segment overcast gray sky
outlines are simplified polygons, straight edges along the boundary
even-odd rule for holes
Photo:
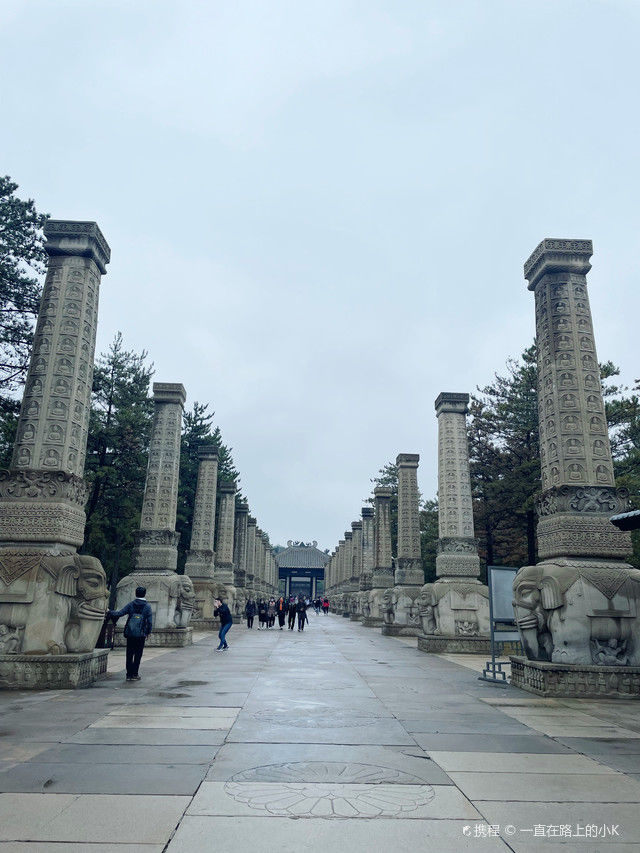
[[[640,293],[638,286],[640,5],[636,0],[213,0],[41,0],[3,0],[0,7],[3,132],[0,169],[20,183],[20,191],[56,218],[96,219],[112,248],[112,261],[102,285],[98,347],[102,351],[120,329],[129,348],[149,350],[159,381],[184,382],[189,401],[210,401],[234,457],[253,511],[274,543],[303,538],[331,548],[358,513],[375,471],[399,452],[420,452],[419,485],[427,498],[436,491],[436,424],[433,403],[439,391],[474,391],[533,340],[533,300],[522,277],[522,263],[544,236],[593,238],[595,252],[589,281],[599,358],[619,364],[628,383],[637,378]]]

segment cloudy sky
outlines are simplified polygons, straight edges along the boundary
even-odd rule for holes
[[[159,381],[184,382],[190,403],[209,401],[237,462],[252,510],[274,543],[303,538],[331,548],[359,511],[376,470],[400,452],[421,453],[420,488],[430,498],[436,490],[436,421],[432,402],[440,391],[474,391],[533,340],[533,299],[522,278],[522,263],[544,236],[593,238],[595,251],[590,286],[599,357],[619,364],[628,383],[640,375],[638,360],[639,111],[638,106],[640,4],[632,0],[132,0],[5,0],[0,6],[0,54],[3,125],[0,168],[20,184],[20,193],[57,218],[96,219],[112,248],[112,261],[102,287],[98,347],[103,350],[119,329],[130,349],[148,349]]]

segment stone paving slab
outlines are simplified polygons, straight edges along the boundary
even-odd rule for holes
[[[221,719],[212,716],[173,716],[148,714],[139,716],[127,715],[109,715],[93,722],[90,728],[120,728],[183,729],[228,730],[233,722],[225,718]]]
[[[181,717],[206,717],[226,722],[234,722],[241,708],[202,706],[192,706],[176,708],[153,704],[143,703],[130,703],[114,709],[107,716],[137,716],[147,714],[155,716]]]
[[[572,754],[533,754],[511,753],[461,752],[437,752],[431,751],[430,758],[447,772],[473,772],[510,773],[526,768],[527,773],[546,774],[608,774],[614,772],[611,768],[585,756]]]
[[[342,853],[371,853],[372,849],[385,847],[395,853],[420,853],[432,850],[438,853],[509,853],[509,848],[500,838],[483,839],[465,838],[463,831],[468,822],[461,820],[398,820],[377,818],[373,821],[360,819],[348,820],[309,819],[294,822],[289,818],[268,818],[269,845],[266,849],[286,853],[333,850]],[[211,850],[211,838],[224,838],[224,853],[246,853],[255,848],[265,822],[257,818],[230,818],[185,816],[166,853],[191,853]]]
[[[603,756],[603,761],[606,754],[617,755],[623,754],[640,755],[640,740],[636,739],[606,738],[597,737],[593,738],[578,736],[571,737],[560,737],[556,738],[557,742],[564,745],[568,748],[581,753]]]
[[[54,746],[47,744],[47,750],[30,759],[29,762],[56,764],[144,764],[148,765],[159,764],[173,765],[177,764],[208,765],[214,760],[219,747],[208,745],[143,745],[139,744],[123,745],[101,744],[72,744],[68,743]]]
[[[183,796],[125,796],[17,793],[1,793],[0,798],[0,841],[33,841],[133,843],[166,843],[190,802],[190,798]]]
[[[225,741],[227,730],[203,729],[131,728],[104,728],[100,727],[86,729],[65,740],[66,743],[84,744],[145,745],[221,745]]]
[[[511,735],[443,734],[415,733],[414,737],[419,746],[428,752],[435,751],[501,752],[516,753],[569,753],[570,749],[550,738],[540,735],[533,734],[527,735]]]
[[[640,836],[640,811],[635,804],[598,803],[588,802],[583,803],[515,802],[501,803],[478,800],[473,802],[489,824],[502,827],[511,826],[516,829],[516,833],[508,838],[509,845],[517,853],[526,849],[540,853],[546,853],[549,839],[535,839],[531,832],[525,833],[521,830],[532,829],[535,825],[554,826],[567,825],[584,827],[588,825],[605,826],[618,826],[620,837],[597,841],[596,849],[605,852],[617,853],[619,844],[623,842],[635,846],[636,853]],[[580,842],[579,850],[587,850],[586,844],[588,840],[583,838]]]
[[[103,794],[193,795],[204,778],[208,767],[201,764],[142,764],[128,763],[124,764],[104,763],[44,763],[31,761],[14,767],[0,775],[0,792]]]
[[[532,773],[524,766],[525,772],[498,773],[488,772],[465,772],[449,771],[448,774],[458,788],[471,800],[497,800],[502,802],[525,801],[561,803],[587,802],[598,803],[640,803],[640,786],[625,775],[617,773],[604,774],[566,774]]]
[[[0,842],[0,853],[163,853],[165,844],[127,844],[50,842],[14,842]]]

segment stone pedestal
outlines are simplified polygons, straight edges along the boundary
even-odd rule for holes
[[[194,626],[192,625],[185,628],[171,627],[159,629],[154,629],[145,642],[145,647],[165,647],[178,648],[187,646],[192,644]],[[123,628],[119,627],[115,631],[114,645],[118,647],[126,646],[126,639],[123,634]],[[203,620],[205,623],[209,621],[213,624],[214,620]]]
[[[61,655],[51,654],[42,655],[22,654],[0,654],[0,689],[32,690],[57,689],[72,689],[86,687],[107,675],[108,649],[98,649],[90,652],[75,654],[71,653]]]
[[[538,544],[541,563],[520,569],[514,580],[514,610],[528,663],[514,663],[514,679],[525,689],[550,695],[588,695],[594,689],[599,697],[630,692],[640,664],[640,572],[623,562],[631,550],[629,534],[617,530],[609,521],[610,516],[626,510],[628,493],[615,485],[585,274],[591,269],[592,244],[587,240],[545,239],[538,246],[525,265],[525,277],[535,295],[542,492],[538,501]]]
[[[483,653],[490,648],[490,621],[488,588],[479,582],[480,564],[474,532],[466,418],[469,394],[442,392],[436,400],[435,407],[438,420],[439,522],[438,552],[436,559],[437,582],[423,585],[418,605],[423,634],[417,646],[424,651]]]
[[[75,553],[84,539],[86,488],[83,478],[89,420],[100,281],[111,253],[96,223],[49,220],[45,225],[46,249],[49,258],[10,469],[0,472],[0,655],[2,659],[2,687],[72,687],[89,683],[100,675],[101,664],[94,661],[93,651],[103,623],[107,602],[106,576],[98,559]]]
[[[144,586],[147,590],[146,597],[153,610],[153,632],[168,631],[167,637],[180,636],[179,646],[184,644],[183,637],[190,636],[188,632],[175,635],[175,628],[185,629],[189,624],[196,602],[194,587],[189,576],[176,574],[178,534],[175,530],[179,474],[181,422],[186,393],[182,384],[153,383],[154,417],[141,519],[141,528],[137,535],[134,572],[121,580],[117,588],[117,610],[121,608],[135,597],[136,586]]]
[[[511,685],[523,689],[540,696],[552,697],[596,699],[640,699],[640,666],[607,666],[568,664],[562,664],[530,660],[520,656],[511,656]]]

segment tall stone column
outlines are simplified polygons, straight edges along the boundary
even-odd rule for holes
[[[245,500],[236,503],[234,541],[234,584],[236,588],[236,615],[241,617],[246,599],[247,548],[247,536],[249,507]]]
[[[218,523],[217,542],[215,562],[215,575],[218,591],[218,595],[224,599],[233,613],[235,605],[234,564],[233,560],[234,552],[236,483],[222,483],[218,490]]]
[[[265,593],[269,598],[273,593],[269,563],[269,541],[268,534],[264,531],[262,532],[263,552],[262,550],[263,558],[263,575],[265,587]]]
[[[218,464],[218,450],[210,446],[203,446],[198,449],[199,465],[190,546],[186,559],[185,572],[193,582],[196,599],[196,609],[190,624],[195,628],[213,627],[214,599],[217,591],[215,582],[214,565],[215,520],[216,512]]]
[[[251,596],[255,600],[257,594],[256,589],[256,560],[255,556],[256,542],[256,519],[248,515],[247,526],[247,558],[246,585]]]
[[[339,540],[336,556],[336,581],[334,593],[335,601],[333,607],[334,613],[342,612],[342,602],[344,579],[345,547],[345,540]]]
[[[362,517],[362,571],[360,581],[360,591],[369,591],[372,587],[372,581],[374,558],[374,507],[363,507],[361,511]]]
[[[392,600],[386,610],[383,633],[392,634],[417,635],[420,631],[420,621],[416,603],[424,580],[421,556],[419,519],[419,496],[417,480],[419,454],[398,454],[396,461],[398,472],[398,540],[394,591],[386,596]]]
[[[538,502],[538,537],[539,565],[521,568],[514,581],[515,610],[527,659],[513,659],[513,683],[523,687],[566,695],[585,695],[598,678],[606,678],[606,686],[599,695],[628,695],[629,690],[640,691],[640,572],[623,562],[630,552],[629,534],[617,530],[608,519],[627,508],[627,492],[615,486],[586,279],[593,247],[590,240],[544,239],[525,264],[524,273],[535,299],[538,358],[538,401],[542,478],[542,493]],[[603,676],[592,676],[593,667],[602,667]]]
[[[350,616],[351,595],[355,591],[352,583],[353,553],[353,530],[344,532],[344,558],[343,566],[344,578],[342,586],[342,615],[348,619]]]
[[[374,492],[374,545],[372,577],[368,603],[369,615],[363,617],[362,623],[368,627],[378,627],[382,625],[385,610],[390,607],[394,583],[391,534],[391,501],[393,493],[389,487],[375,487]]]
[[[265,554],[263,538],[263,531],[258,527],[256,527],[255,538],[255,558],[256,568],[255,572],[257,593],[259,598],[264,598],[266,595],[266,582],[264,574],[264,570]]]
[[[192,583],[188,575],[176,575],[178,534],[175,530],[179,479],[181,422],[186,393],[183,384],[153,383],[154,416],[140,526],[135,553],[135,571],[119,581],[117,599],[118,610],[134,598],[137,585],[146,587],[148,600],[154,612],[154,629],[147,642],[152,645],[183,646],[192,642],[192,629],[187,627],[195,606],[195,595]],[[118,631],[119,642],[122,642],[122,632]]]
[[[363,528],[362,521],[352,522],[352,555],[351,586],[354,590],[350,597],[349,610],[351,621],[358,621],[361,615],[360,606],[360,584],[362,573],[362,560],[363,556],[362,543],[362,538]]]
[[[10,468],[0,472],[0,676],[0,688],[63,688],[85,686],[106,673],[107,652],[94,650],[106,610],[107,596],[105,572],[97,559],[76,553],[84,538],[86,485],[83,479],[89,420],[100,281],[110,259],[110,250],[96,222],[49,220],[44,227],[48,265]]]
[[[438,421],[439,535],[436,565],[437,583],[424,584],[420,601],[420,616],[424,635],[418,639],[418,648],[428,652],[490,653],[488,588],[479,582],[480,564],[474,532],[466,416],[469,394],[442,392],[434,402]]]

